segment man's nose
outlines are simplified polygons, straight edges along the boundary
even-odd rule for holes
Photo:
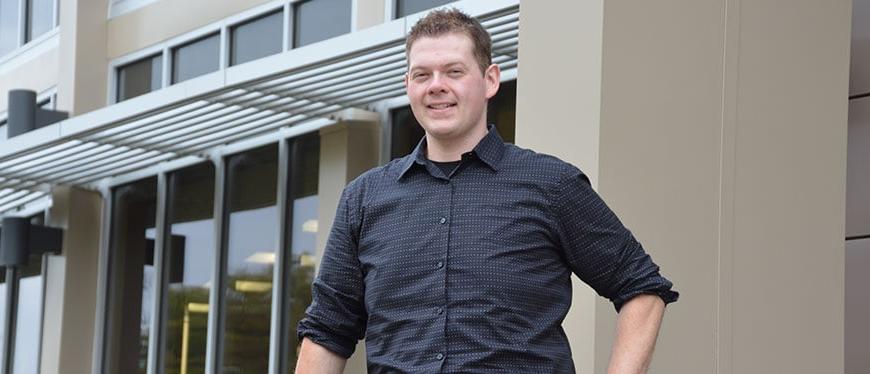
[[[435,94],[442,93],[446,92],[446,87],[444,83],[443,78],[439,73],[433,74],[428,87],[428,94]]]

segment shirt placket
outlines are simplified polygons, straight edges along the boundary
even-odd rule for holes
[[[451,244],[451,232],[455,185],[454,180],[438,178],[441,185],[439,189],[440,201],[446,202],[441,208],[436,219],[438,234],[442,239],[437,249],[437,256],[434,266],[434,271],[438,272],[440,284],[436,288],[439,294],[436,299],[436,303],[431,310],[434,318],[434,323],[438,324],[438,334],[436,344],[432,344],[435,350],[432,354],[438,371],[442,370],[448,358],[447,341],[446,337],[448,312],[448,293],[447,286],[448,282],[449,256]]]

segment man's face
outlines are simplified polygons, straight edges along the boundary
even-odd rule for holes
[[[441,36],[421,38],[415,41],[408,53],[409,67],[405,80],[407,92],[413,113],[428,135],[440,140],[450,140],[461,139],[472,134],[474,130],[485,129],[486,101],[497,92],[499,85],[499,69],[497,65],[492,65],[483,73],[473,55],[473,44],[468,36],[458,33],[452,33]]]

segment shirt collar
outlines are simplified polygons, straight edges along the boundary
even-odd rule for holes
[[[496,127],[491,124],[487,126],[488,132],[486,136],[477,144],[471,152],[479,158],[480,160],[494,171],[498,171],[498,165],[504,153],[504,142],[498,133]],[[414,164],[417,164],[425,166],[428,161],[426,157],[426,139],[424,135],[415,148],[402,162],[398,179],[402,178]]]

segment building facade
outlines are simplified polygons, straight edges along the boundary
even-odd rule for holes
[[[434,7],[457,7],[480,19],[494,39],[493,59],[503,70],[500,93],[489,102],[488,118],[507,141],[560,157],[579,166],[682,293],[681,300],[668,308],[651,373],[861,373],[867,340],[848,333],[867,326],[855,301],[867,292],[847,284],[846,256],[870,252],[870,208],[861,175],[864,121],[853,115],[862,91],[855,83],[856,43],[850,43],[853,4],[848,0],[795,2],[720,0],[701,3],[667,2],[456,0],[0,0],[0,215],[64,230],[60,249],[36,253],[0,272],[0,373],[291,373],[299,350],[294,328],[311,299],[310,288],[343,186],[363,171],[408,153],[422,136],[404,97],[404,38],[413,23]],[[617,318],[610,305],[577,280],[571,311],[565,322],[578,372],[599,373],[605,370]],[[33,129],[18,130],[21,108],[7,91],[32,90]],[[346,372],[365,372],[364,346],[361,342]],[[850,92],[850,44],[854,69]]]

